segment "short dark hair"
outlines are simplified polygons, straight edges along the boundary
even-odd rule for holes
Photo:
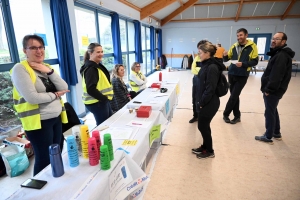
[[[206,43],[206,42],[210,42],[207,40],[202,40],[198,42],[197,47],[198,49],[199,47],[199,46]]]
[[[248,32],[245,28],[242,28],[238,29],[236,33],[243,32],[244,34],[248,34]]]
[[[221,44],[220,43],[216,44],[220,47],[221,47]]]
[[[24,49],[28,48],[27,47],[28,41],[31,39],[37,40],[39,42],[44,46],[45,46],[43,39],[43,38],[37,35],[33,34],[34,35],[28,35],[24,36],[22,43]]]
[[[286,34],[283,32],[276,32],[279,33],[283,34],[282,39],[282,40],[286,40],[287,42],[287,38],[288,39]]]

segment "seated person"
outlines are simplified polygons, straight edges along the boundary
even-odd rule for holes
[[[131,70],[132,70],[130,76],[130,85],[133,91],[139,93],[146,88],[147,79],[142,73],[140,70],[141,68],[140,63],[136,62],[135,61],[132,65]]]
[[[136,92],[132,91],[128,92],[127,87],[123,80],[124,75],[125,73],[125,69],[123,65],[119,64],[117,64],[112,71],[112,78],[111,80],[113,87],[114,94],[113,98],[110,102],[113,112],[117,112],[119,110],[124,106],[133,98],[136,96]]]

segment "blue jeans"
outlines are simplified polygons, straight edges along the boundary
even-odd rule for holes
[[[273,134],[280,135],[280,121],[278,113],[277,107],[279,103],[280,98],[274,95],[270,94],[267,97],[264,93],[263,96],[265,107],[265,114],[264,112],[265,120],[265,126],[266,130],[265,134],[268,139],[271,139],[273,136]]]
[[[96,121],[97,126],[99,125],[106,120],[111,116],[112,116],[113,112],[110,105],[109,101],[104,101],[106,102],[99,102],[92,104],[85,104],[86,108],[92,113],[93,113],[94,117]]]
[[[49,151],[49,146],[53,144],[60,144],[62,135],[62,127],[61,116],[54,118],[45,120],[41,120],[41,129],[29,131],[25,131],[26,134],[34,150],[35,157],[34,172],[34,176],[44,169],[44,168],[50,164]]]

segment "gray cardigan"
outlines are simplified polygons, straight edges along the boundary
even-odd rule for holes
[[[16,88],[19,93],[28,103],[33,104],[38,104],[39,106],[41,116],[41,120],[51,119],[59,116],[62,110],[62,107],[59,99],[57,99],[54,93],[50,92],[46,92],[46,88],[43,83],[39,77],[43,77],[47,79],[48,77],[55,86],[58,91],[63,90],[67,90],[68,86],[66,82],[56,73],[52,73],[49,77],[48,75],[35,70],[34,71],[37,76],[35,84],[33,84],[29,74],[21,63],[17,63],[13,68],[11,77],[13,84]]]

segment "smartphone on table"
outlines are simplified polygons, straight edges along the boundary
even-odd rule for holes
[[[20,185],[22,186],[20,187],[25,187],[35,189],[41,189],[47,182],[48,181],[34,179],[30,178],[28,179]]]

